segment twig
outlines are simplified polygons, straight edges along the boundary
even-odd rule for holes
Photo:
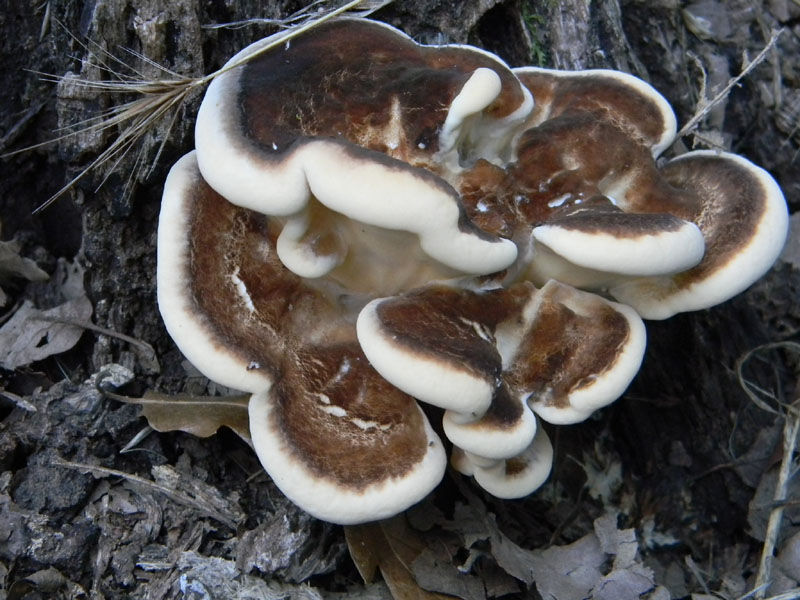
[[[793,588],[782,593],[765,599],[766,600],[796,600],[800,599],[800,588]]]
[[[800,506],[800,499],[793,499],[779,502],[774,501],[774,500],[767,503],[763,503],[753,504],[753,508],[760,509],[766,508],[773,509],[779,507],[787,508],[788,507]]]
[[[43,101],[28,108],[18,121],[14,123],[0,140],[0,154],[4,151],[6,147],[13,143],[22,132],[29,122],[46,106],[47,102]]]
[[[776,546],[784,510],[784,503],[787,498],[787,490],[792,468],[793,460],[800,428],[800,413],[795,409],[791,409],[786,416],[783,432],[784,439],[783,448],[783,455],[778,474],[773,500],[777,505],[770,513],[767,526],[764,545],[762,551],[759,568],[755,584],[757,588],[770,581],[771,567],[774,551]],[[764,600],[766,593],[766,587],[755,595],[756,600]]]
[[[767,350],[783,349],[800,354],[800,342],[777,342],[760,345],[750,350],[737,361],[736,370],[738,381],[743,390],[755,405],[765,411],[776,415],[783,414],[783,409],[788,409],[792,406],[782,402],[775,397],[774,394],[769,394],[752,383],[747,380],[744,376],[743,371],[745,364],[752,358],[758,354]],[[753,390],[758,391],[765,395],[769,395],[771,400],[777,403],[778,408],[774,408],[768,404],[761,398],[755,394]]]
[[[298,23],[311,18],[311,12],[314,8],[324,4],[326,0],[313,0],[313,1],[286,17],[273,19],[267,18],[251,18],[233,22],[203,25],[202,29],[237,29],[242,28],[248,25],[254,25],[258,24],[263,25],[274,26],[283,29],[290,28]]]
[[[557,525],[550,537],[545,547],[548,548],[554,545],[560,538],[564,530],[580,513],[583,508],[583,502],[585,494],[589,487],[587,481],[580,489],[575,502],[572,508]]]
[[[119,454],[123,454],[131,452],[134,450],[139,450],[136,447],[141,441],[151,434],[154,430],[150,425],[146,425],[132,438],[120,449]]]
[[[698,582],[703,588],[706,595],[710,595],[711,593],[710,589],[705,579],[704,575],[699,567],[692,558],[691,556],[686,556],[684,561],[687,567],[692,574]]]
[[[744,460],[738,459],[729,462],[717,464],[695,475],[689,476],[688,483],[689,485],[693,485],[699,480],[719,471],[726,469],[733,469],[737,467],[748,465],[753,465],[759,463],[758,459]]]
[[[200,79],[204,84],[209,82],[221,75],[246,63],[259,56],[317,26],[324,22],[352,9],[364,2],[364,0],[353,0],[340,7],[312,21],[306,23],[296,28],[284,33],[275,34],[273,41],[253,52],[235,61],[224,66],[220,69]]]
[[[60,323],[88,330],[124,341],[144,351],[155,364],[157,364],[156,352],[150,344],[138,339],[95,324],[88,321],[51,316],[36,316],[37,320]]]
[[[767,583],[766,585],[759,587],[753,589],[743,595],[736,598],[736,600],[746,600],[753,597],[753,596],[769,586]]]
[[[285,29],[305,20],[312,18],[311,9],[325,3],[326,0],[315,0],[287,17],[274,19],[268,18],[252,18],[243,20],[224,23],[218,23],[203,25],[202,28],[211,30],[218,29],[239,29],[251,25],[262,25],[273,26]],[[394,0],[372,0],[368,2],[365,1],[367,6],[355,16],[366,17],[389,4]]]
[[[737,76],[729,80],[728,84],[710,100],[701,97],[696,114],[684,125],[678,133],[676,137],[682,137],[688,134],[697,124],[701,120],[707,115],[709,111],[726,97],[733,87],[743,78],[759,64],[763,61],[767,54],[772,48],[783,31],[784,29],[773,31],[769,40],[766,45],[753,60],[749,62]]]
[[[42,21],[40,29],[39,42],[43,41],[49,30],[51,9],[51,2],[52,1],[48,0],[45,5],[45,12]]]
[[[24,300],[20,299],[15,303],[13,307],[6,312],[0,316],[0,327],[14,316],[14,315],[20,308],[23,304]]]
[[[178,504],[201,511],[235,531],[237,527],[236,522],[212,508],[201,503],[189,496],[145,478],[113,469],[104,467],[68,461],[59,458],[53,461],[53,465],[90,472],[96,474],[119,477],[143,486],[153,491],[160,492]]]
[[[37,412],[37,408],[31,403],[26,400],[22,397],[18,395],[8,391],[0,387],[0,396],[4,397],[10,400],[15,403],[18,407],[28,412]]]
[[[764,600],[771,580],[771,568],[779,533],[784,510],[787,505],[788,486],[793,474],[794,457],[800,432],[800,379],[796,384],[792,403],[783,402],[773,394],[768,394],[778,407],[773,408],[753,392],[754,386],[743,377],[743,369],[746,362],[757,353],[767,350],[782,349],[800,353],[800,344],[793,342],[779,342],[760,346],[751,350],[738,360],[736,369],[740,384],[750,399],[761,409],[774,414],[783,415],[784,420],[783,431],[783,452],[772,502],[773,507],[769,515],[757,575],[754,586],[755,593],[753,597],[757,600]],[[759,390],[762,394],[767,395],[765,391]]]

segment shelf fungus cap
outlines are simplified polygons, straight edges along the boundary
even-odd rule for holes
[[[712,151],[694,151],[674,159],[661,168],[661,174],[673,189],[681,190],[688,201],[685,210],[698,225],[705,239],[706,250],[702,261],[694,267],[670,276],[624,280],[608,290],[618,300],[632,306],[645,318],[665,319],[679,312],[703,309],[723,302],[743,291],[763,275],[777,260],[788,234],[788,210],[783,194],[774,179],[763,169],[744,158],[735,154]]]
[[[529,406],[541,419],[556,424],[568,424],[583,421],[598,409],[611,403],[622,395],[639,370],[646,346],[646,330],[639,316],[629,307],[552,280],[531,296],[521,313],[521,334],[513,330],[514,321],[505,323],[499,336],[518,336],[513,352],[505,362],[504,381],[519,395],[526,398]]]
[[[529,446],[537,431],[536,419],[532,411],[527,406],[525,398],[513,398],[506,384],[501,384],[497,389],[490,405],[486,412],[478,419],[452,410],[446,411],[443,417],[443,428],[446,436],[454,445],[472,454],[479,455],[489,459],[503,459],[520,454],[523,450]]]
[[[469,452],[496,459],[514,456],[529,445],[537,429],[529,408],[552,423],[575,423],[620,396],[637,372],[644,353],[646,335],[643,324],[633,309],[551,280],[540,291],[528,283],[515,284],[506,289],[475,291],[436,285],[394,297],[372,301],[360,313],[357,323],[359,344],[375,369],[396,387],[421,400],[447,409],[444,419],[445,433],[456,445]]]
[[[391,517],[421,500],[441,481],[446,464],[446,456],[441,442],[415,401],[386,382],[371,369],[354,343],[351,354],[342,348],[326,352],[314,352],[300,374],[289,377],[268,391],[253,395],[249,405],[250,427],[254,448],[264,468],[287,497],[315,517],[338,524],[354,524]],[[332,367],[336,360],[342,361],[334,373],[320,373],[320,359]],[[341,364],[349,364],[344,374]]]
[[[471,475],[480,486],[494,496],[505,499],[515,499],[525,497],[543,485],[551,472],[553,459],[553,449],[548,436],[542,427],[538,429],[533,440],[519,455],[502,460],[488,460],[455,447],[451,456],[451,464],[458,471],[465,475]]]
[[[215,231],[222,223],[211,215],[213,208],[224,201],[207,186],[198,170],[195,151],[179,159],[169,172],[163,191],[157,241],[157,294],[159,309],[168,332],[189,361],[211,380],[234,389],[250,392],[268,389],[272,382],[272,373],[261,364],[258,356],[231,342],[227,329],[250,328],[256,336],[266,325],[255,320],[256,308],[242,278],[241,265],[227,265],[218,251],[224,252],[227,246],[239,242],[221,227]],[[228,327],[226,320],[237,327]]]
[[[606,71],[564,72],[525,68],[513,71],[536,98],[536,106],[517,144],[517,163],[509,167],[537,209],[530,209],[534,249],[526,275],[539,284],[553,277],[572,285],[602,291],[633,307],[645,318],[662,319],[679,312],[706,308],[726,300],[744,290],[772,266],[784,244],[787,228],[787,207],[777,183],[763,170],[735,154],[709,151],[691,152],[658,166],[653,159],[675,138],[675,118],[665,100],[650,86],[630,76]]]
[[[251,441],[267,472],[290,499],[315,516],[336,523],[354,523],[390,517],[420,500],[438,484],[446,466],[445,450],[415,400],[391,385],[369,365],[357,343],[349,306],[332,300],[284,267],[276,255],[276,233],[264,216],[232,205],[214,191],[201,177],[193,152],[174,165],[166,181],[158,232],[158,301],[167,329],[183,353],[208,378],[227,386],[253,393],[249,404]]]
[[[382,229],[392,241],[398,231],[416,237],[399,245],[416,245],[429,261],[439,263],[442,279],[458,274],[483,275],[501,271],[513,263],[518,253],[514,243],[482,231],[467,219],[457,192],[448,181],[448,169],[459,168],[460,152],[493,152],[508,139],[532,109],[532,97],[500,60],[485,52],[463,46],[422,47],[388,25],[359,19],[339,19],[320,25],[310,34],[272,48],[269,39],[254,44],[229,60],[228,69],[212,81],[199,110],[195,131],[198,162],[204,178],[217,192],[236,205],[289,221],[278,251],[285,264],[300,276],[319,277],[339,268],[355,248],[366,246],[361,227]],[[493,129],[491,148],[483,148],[472,132]],[[318,241],[325,230],[336,232],[336,247]],[[265,52],[240,65],[242,59],[267,48]]]
[[[627,214],[611,203],[589,202],[575,206],[556,214],[544,224],[532,230],[535,241],[546,246],[548,250],[577,267],[610,274],[632,276],[649,276],[671,274],[684,271],[695,266],[702,260],[705,250],[703,235],[695,224],[669,214]]]
[[[389,517],[419,501],[439,483],[447,463],[444,449],[417,400],[443,409],[442,430],[454,447],[452,464],[502,499],[522,497],[540,486],[550,473],[553,450],[540,422],[576,424],[621,396],[640,367],[647,339],[641,317],[658,318],[719,303],[746,288],[769,268],[779,254],[788,230],[787,206],[775,181],[764,171],[732,153],[693,152],[659,165],[653,160],[675,139],[676,119],[664,97],[638,78],[611,71],[562,72],[533,68],[511,69],[493,54],[467,46],[421,46],[391,26],[362,19],[330,20],[288,41],[279,34],[242,50],[210,84],[195,123],[196,150],[178,161],[166,179],[158,232],[158,303],[168,331],[188,359],[210,380],[252,394],[249,407],[252,442],[262,464],[286,496],[315,517],[349,525]],[[585,291],[598,290],[621,303]]]
[[[458,306],[447,306],[447,296],[459,296],[459,290],[443,288],[405,296],[373,300],[362,309],[357,319],[357,335],[362,349],[375,369],[389,382],[422,401],[476,419],[487,411],[494,397],[500,371],[499,357],[493,349],[481,343],[483,333],[465,321],[441,320],[442,313],[428,310],[431,301],[437,302],[441,311],[458,311]],[[462,353],[454,356],[447,345],[454,341],[460,344]],[[431,297],[439,291],[444,298]],[[469,341],[476,341],[473,347]]]
[[[579,113],[589,113],[612,121],[632,139],[648,148],[652,156],[658,156],[673,143],[677,130],[677,119],[668,101],[648,83],[630,74],[607,69],[591,69],[576,71],[550,69],[535,67],[522,67],[513,69],[514,73],[532,94],[535,100],[535,108],[527,124],[530,128],[561,116]]]

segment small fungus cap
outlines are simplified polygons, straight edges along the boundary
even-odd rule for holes
[[[675,188],[685,190],[695,201],[693,208],[708,249],[702,261],[694,267],[668,277],[623,281],[609,289],[615,298],[632,306],[646,318],[663,319],[679,312],[701,309],[718,304],[745,290],[764,274],[778,258],[788,235],[788,209],[782,193],[776,182],[767,172],[741,156],[717,151],[693,151],[668,162],[661,170],[666,180]]]

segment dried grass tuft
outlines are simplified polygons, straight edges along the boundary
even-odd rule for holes
[[[255,23],[268,23],[282,30],[271,36],[272,40],[257,51],[210,74],[200,77],[186,77],[174,72],[138,53],[128,50],[135,58],[155,69],[162,77],[149,78],[122,60],[94,44],[90,47],[78,41],[87,51],[98,59],[99,67],[110,79],[98,81],[39,73],[44,79],[58,84],[66,82],[97,94],[105,93],[135,98],[114,106],[92,118],[73,125],[71,129],[48,141],[1,155],[8,157],[79,135],[118,131],[117,136],[94,160],[54,194],[34,210],[34,214],[41,212],[62,196],[88,174],[104,168],[105,174],[98,187],[102,185],[132,150],[138,147],[139,152],[126,180],[125,189],[126,194],[137,177],[149,175],[157,163],[180,111],[190,99],[218,76],[245,63],[341,14],[359,8],[357,16],[365,16],[389,3],[393,0],[352,0],[337,8],[325,7],[325,0],[316,0],[284,19],[257,19],[213,26],[218,27],[241,27]],[[159,124],[168,120],[168,125],[155,156],[149,165],[145,165],[142,139]],[[133,73],[129,76],[121,71]]]

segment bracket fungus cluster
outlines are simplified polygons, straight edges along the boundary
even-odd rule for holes
[[[441,433],[447,438],[453,465],[497,497],[526,496],[543,483],[550,470],[553,452],[541,423],[577,423],[620,396],[638,371],[645,347],[643,318],[656,319],[717,304],[745,289],[769,268],[781,249],[787,230],[787,208],[778,186],[766,172],[741,157],[721,152],[692,152],[666,162],[655,161],[676,136],[676,120],[667,102],[649,85],[629,75],[611,71],[560,72],[535,68],[511,69],[490,53],[468,46],[422,46],[388,25],[361,19],[337,19],[240,63],[212,81],[197,116],[196,149],[174,165],[165,185],[158,237],[158,299],[167,330],[190,361],[213,381],[253,394],[249,404],[253,445],[264,467],[288,497],[316,517],[343,524],[393,516],[427,495],[441,480],[447,461]],[[275,40],[267,38],[231,59],[238,62]]]

